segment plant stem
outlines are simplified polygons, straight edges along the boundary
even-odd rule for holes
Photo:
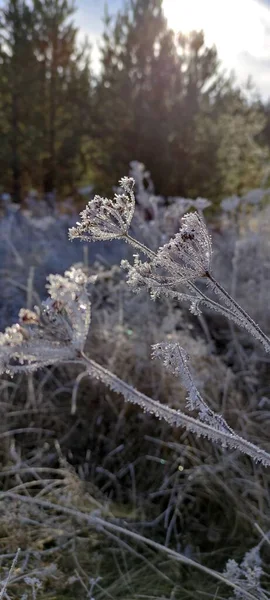
[[[53,510],[57,513],[69,515],[79,521],[86,521],[90,527],[95,527],[97,531],[101,531],[104,534],[107,530],[127,537],[165,554],[178,562],[199,570],[205,574],[216,579],[235,590],[243,594],[244,592],[246,598],[250,600],[256,600],[257,596],[247,590],[242,588],[241,585],[230,580],[226,576],[219,572],[211,569],[180,553],[163,545],[115,523],[106,520],[100,517],[90,513],[84,512],[75,508],[58,504],[45,500],[39,498],[20,495],[11,491],[1,492],[0,498],[8,498],[35,506],[39,506],[48,510]]]
[[[233,320],[239,326],[241,326],[246,329],[258,340],[262,343],[266,351],[270,353],[270,340],[251,317],[246,312],[215,279],[208,271],[207,277],[212,283],[215,292],[227,303],[227,307],[220,304],[208,297],[191,281],[186,282],[188,286],[195,292],[197,297],[200,296],[205,305],[208,305],[218,312],[226,316],[229,320]],[[148,248],[143,244],[128,234],[125,237],[125,241],[133,246],[142,252],[151,259],[156,259],[156,253]]]
[[[232,431],[232,433],[218,429],[206,423],[185,414],[153,399],[140,392],[101,365],[89,358],[82,352],[81,354],[82,362],[86,367],[90,377],[101,381],[113,391],[123,396],[126,401],[140,406],[146,413],[153,414],[158,418],[164,420],[174,427],[184,427],[188,430],[200,436],[203,436],[226,447],[239,450],[256,460],[261,462],[266,466],[270,466],[270,454],[266,451],[249,442]]]
[[[223,287],[212,275],[213,274],[208,273],[207,277],[211,281],[213,285],[213,289],[217,294],[221,298],[233,309],[233,313],[240,319],[242,323],[252,334],[253,331],[257,339],[260,339],[264,346],[267,351],[270,352],[270,340],[267,335],[263,332],[259,326],[241,306],[230,295]]]
[[[126,235],[124,238],[126,242],[130,243],[130,244],[138,249],[150,258],[156,258],[156,253],[148,248],[142,243],[137,240],[128,234],[126,234]]]

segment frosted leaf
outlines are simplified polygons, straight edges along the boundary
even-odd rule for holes
[[[47,286],[51,299],[59,303],[59,311],[61,314],[61,302],[62,302],[66,320],[70,323],[71,341],[76,348],[83,349],[89,329],[91,317],[91,307],[86,289],[86,285],[88,280],[85,274],[81,268],[70,267],[72,268],[65,272],[64,276],[56,275],[51,275],[47,278],[49,282]]]
[[[133,189],[135,183],[133,178],[132,177],[124,176],[119,180],[119,184],[127,193],[131,193]]]
[[[126,260],[121,260],[121,267],[128,271],[128,275],[127,282],[130,287],[136,292],[140,291],[143,287],[150,287],[153,279],[153,271],[151,263],[146,261],[144,263],[140,260],[138,255],[134,255],[134,264],[132,265]]]
[[[9,358],[12,354],[15,348],[20,347],[24,340],[25,334],[23,328],[19,324],[15,324],[10,327],[7,327],[5,331],[0,333],[0,374],[4,373],[6,368],[6,364],[9,362]]]
[[[30,325],[38,325],[40,316],[40,314],[31,310],[25,308],[21,308],[19,312],[19,320],[21,324]]]
[[[187,214],[182,218],[180,231],[166,244],[159,249],[155,263],[158,264],[174,274],[175,281],[190,281],[207,276],[210,266],[212,253],[211,240],[203,220],[197,212]]]
[[[120,194],[116,193],[113,199],[103,198],[97,195],[88,204],[84,210],[80,213],[81,221],[77,222],[76,226],[68,230],[70,239],[78,238],[87,241],[97,241],[117,239],[126,236],[134,213],[135,205],[135,197],[133,192],[134,178],[123,177],[119,183],[124,192]]]
[[[0,333],[0,347],[4,348],[5,347],[12,347],[22,343],[22,342],[24,338],[24,331],[20,326],[19,324],[15,324],[10,327],[7,327],[4,333]]]

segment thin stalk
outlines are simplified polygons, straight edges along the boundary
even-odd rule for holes
[[[267,335],[263,332],[259,326],[250,316],[230,295],[216,279],[211,275],[213,274],[208,273],[207,276],[209,280],[213,283],[213,290],[222,298],[227,302],[229,306],[231,305],[236,314],[239,313],[240,319],[242,318],[244,322],[247,322],[246,328],[250,330],[250,331],[255,330],[257,334],[256,337],[260,337],[267,351],[270,352],[270,340]]]
[[[146,412],[154,415],[158,418],[164,420],[174,427],[183,427],[199,436],[207,437],[216,443],[220,444],[224,447],[228,447],[232,449],[236,449],[246,454],[255,460],[261,462],[266,466],[270,466],[270,454],[266,451],[247,441],[236,433],[218,429],[204,422],[198,420],[159,402],[147,396],[135,389],[130,385],[119,378],[107,369],[86,356],[84,353],[81,353],[82,358],[82,362],[88,370],[89,376],[101,381],[113,391],[122,395],[126,401],[140,406]]]
[[[245,593],[245,598],[249,600],[256,600],[257,596],[243,588],[239,584],[235,583],[219,572],[215,571],[180,553],[126,528],[106,520],[100,517],[69,507],[32,497],[20,495],[12,492],[7,491],[0,494],[0,499],[9,498],[35,506],[39,506],[48,510],[53,510],[57,513],[68,515],[80,521],[86,521],[90,527],[94,527],[99,531],[103,533],[107,530],[127,537],[152,548],[158,552],[164,553],[174,560],[192,568],[197,569],[207,575],[216,579],[224,584],[241,593]]]
[[[142,243],[137,240],[128,234],[127,233],[124,237],[125,241],[134,247],[135,247],[140,250],[146,255],[151,258],[156,258],[156,253],[148,248]]]
[[[2,583],[3,585],[2,590],[0,590],[0,600],[1,600],[5,597],[7,597],[6,592],[6,591],[11,579],[11,576],[16,566],[19,556],[21,550],[22,549],[18,548],[7,577]]]
[[[210,273],[207,273],[207,278],[213,283],[214,289],[219,296],[223,298],[225,302],[233,307],[233,310],[216,302],[207,296],[196,286],[194,282],[188,280],[185,284],[195,292],[197,297],[200,296],[205,305],[207,305],[225,316],[230,320],[232,320],[239,326],[244,328],[250,332],[256,339],[262,343],[266,351],[270,353],[270,340],[250,316],[246,312],[215,279]],[[156,253],[148,248],[143,244],[128,234],[126,234],[125,241],[142,252],[151,259],[156,259]]]

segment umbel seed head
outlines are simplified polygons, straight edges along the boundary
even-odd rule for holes
[[[79,353],[83,350],[89,328],[91,316],[90,303],[86,288],[88,279],[80,267],[72,267],[63,275],[49,275],[47,285],[49,297],[40,307],[35,307],[34,311],[22,308],[19,314],[19,323],[13,325],[0,334],[0,374],[5,373],[12,374],[19,371],[29,372],[45,366],[76,359]]]
[[[95,196],[88,204],[84,210],[80,213],[81,221],[77,222],[76,226],[69,230],[69,235],[70,239],[78,238],[84,241],[103,241],[116,239],[120,239],[126,236],[134,213],[135,205],[135,197],[133,191],[135,182],[133,178],[125,177],[119,180],[120,187],[124,190],[121,194],[116,193],[113,199],[103,198],[99,196]]]
[[[158,250],[156,263],[166,268],[168,271],[173,272],[178,279],[184,281],[191,281],[199,278],[208,276],[210,270],[212,251],[211,239],[203,220],[197,212],[187,214],[182,218],[180,231],[165,245]]]

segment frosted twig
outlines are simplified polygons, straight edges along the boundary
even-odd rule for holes
[[[121,394],[129,402],[140,406],[146,412],[166,421],[172,426],[183,427],[199,436],[205,437],[217,443],[221,443],[222,447],[228,447],[232,449],[236,449],[250,456],[256,461],[261,462],[266,466],[270,466],[270,454],[266,451],[254,445],[235,433],[231,433],[227,431],[219,430],[208,424],[200,421],[168,406],[162,404],[143,394],[91,359],[82,352],[82,360],[91,377],[101,381],[113,391]]]
[[[0,600],[2,600],[3,599],[10,581],[12,574],[16,566],[19,556],[21,550],[22,549],[18,548],[7,577],[4,581],[3,583],[2,581],[3,587],[1,591],[0,589]]]

